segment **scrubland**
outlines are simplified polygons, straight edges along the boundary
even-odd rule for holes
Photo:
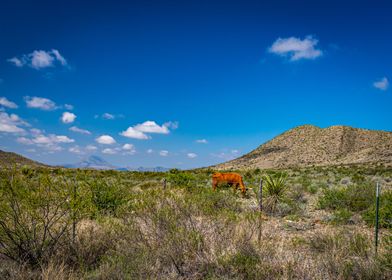
[[[104,171],[17,167],[0,170],[0,279],[293,279],[392,279],[392,168],[381,166],[336,166],[332,167],[312,167],[300,169],[236,171],[242,174],[248,189],[246,197],[223,185],[216,192],[212,192],[210,178],[213,171],[208,169],[188,171],[172,170],[168,173]],[[376,181],[382,185],[380,216],[380,239],[377,255],[374,245],[375,196]],[[260,178],[264,178],[263,199],[263,212],[259,212],[258,193]],[[267,179],[283,178],[276,188],[269,188]],[[167,181],[164,189],[163,178]]]

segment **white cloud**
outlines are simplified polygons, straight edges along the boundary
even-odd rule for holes
[[[145,121],[145,122],[141,124],[137,124],[134,128],[135,130],[146,133],[152,133],[167,134],[170,132],[167,125],[165,124],[161,126],[160,126],[154,121]]]
[[[107,154],[115,154],[118,152],[116,150],[109,148],[107,148],[103,150],[102,149],[102,153]]]
[[[62,114],[61,121],[66,124],[74,122],[74,120],[75,120],[77,116],[73,113],[69,112],[65,112]]]
[[[66,144],[75,142],[75,140],[63,135],[56,135],[54,134],[44,135],[40,130],[36,129],[31,129],[30,131],[32,132],[33,138],[31,139],[25,137],[21,137],[17,138],[17,142],[26,145],[35,145],[41,148],[43,148],[47,150],[51,153],[63,150],[63,148],[59,145],[62,144]]]
[[[82,134],[89,135],[91,134],[91,132],[87,130],[79,128],[77,126],[73,126],[68,129],[74,132]]]
[[[76,146],[70,147],[68,150],[69,152],[77,154],[85,154],[80,148],[77,144]]]
[[[165,156],[163,157],[168,156],[169,152],[166,150],[161,150],[159,153],[160,156]]]
[[[152,149],[148,149],[146,152],[149,154],[152,154],[153,152],[153,150]]]
[[[188,152],[187,157],[192,159],[197,157],[197,154],[193,153],[189,153]]]
[[[102,113],[102,118],[105,119],[110,120],[115,119],[115,116],[109,113],[104,113],[103,115]]]
[[[209,142],[205,139],[199,139],[195,141],[197,143],[206,144]]]
[[[269,52],[282,56],[289,56],[291,61],[296,61],[302,59],[314,59],[322,55],[323,53],[321,50],[316,48],[317,43],[318,45],[318,40],[311,36],[307,36],[306,38],[302,40],[299,38],[294,37],[284,38],[278,38],[272,45],[269,49]]]
[[[93,151],[97,150],[97,147],[93,145],[87,145],[86,148],[86,150],[91,151]]]
[[[20,57],[14,57],[7,60],[9,62],[13,64],[17,67],[22,67],[27,65],[37,70],[49,67],[54,67],[56,62],[60,63],[63,67],[68,65],[66,59],[62,56],[58,50],[53,49],[50,51],[38,50],[34,50],[32,53],[23,55]]]
[[[178,121],[173,121],[175,122],[170,121],[165,123],[162,125],[173,130],[177,129],[179,126],[179,125]]]
[[[129,143],[125,144],[122,147],[122,148],[125,152],[125,154],[132,155],[136,153],[136,150],[134,145],[132,144],[127,144]]]
[[[69,110],[73,110],[74,108],[74,106],[70,104],[64,104],[65,109]]]
[[[125,137],[137,139],[143,140],[150,139],[150,137],[142,132],[137,130],[132,127],[128,127],[128,129],[127,130],[120,133],[120,135],[121,135]]]
[[[18,108],[17,104],[9,100],[5,97],[0,97],[0,105],[8,108],[14,109]]]
[[[17,140],[18,143],[25,145],[30,145],[34,144],[32,140],[28,138],[24,137],[18,137]]]
[[[143,140],[152,138],[146,133],[168,134],[170,133],[170,132],[169,128],[174,129],[178,128],[178,122],[167,122],[162,125],[158,125],[155,121],[145,121],[143,123],[128,127],[127,131],[123,131],[120,135],[130,138],[141,139]]]
[[[54,110],[58,108],[55,103],[51,100],[47,98],[39,97],[35,97],[25,96],[24,99],[28,108],[33,108],[45,110]]]
[[[38,135],[36,136],[32,139],[33,143],[38,144],[49,144],[68,143],[72,143],[76,140],[70,138],[67,136],[61,135],[49,134],[48,136],[42,135]]]
[[[99,136],[99,137],[95,139],[97,143],[102,144],[108,145],[113,144],[117,143],[116,142],[114,138],[108,135],[103,135]]]
[[[389,87],[389,82],[387,78],[385,77],[384,77],[378,81],[374,82],[373,85],[376,88],[384,91],[388,89]]]
[[[34,136],[44,133],[39,129],[35,128],[31,128],[30,131],[33,136]]]
[[[34,50],[30,55],[31,63],[31,67],[35,69],[39,69],[53,66],[53,62],[55,58],[48,52],[41,50]]]
[[[58,50],[54,49],[52,49],[52,53],[55,57],[60,63],[61,65],[66,66],[67,64],[67,63],[66,59],[62,56]]]
[[[134,145],[132,144],[124,144],[122,147],[123,150],[133,150],[134,149]]]
[[[0,132],[16,133],[20,133],[25,132],[25,129],[24,129],[19,126],[28,126],[29,124],[19,118],[19,116],[15,114],[9,114],[5,112],[0,112]]]
[[[13,66],[19,67],[23,67],[25,63],[25,62],[20,59],[16,57],[14,57],[7,60],[7,61],[13,64],[15,65]]]

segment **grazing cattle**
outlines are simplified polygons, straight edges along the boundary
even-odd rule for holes
[[[221,173],[217,172],[212,175],[212,186],[214,191],[215,191],[218,185],[224,183],[232,186],[235,190],[239,187],[240,187],[242,193],[244,194],[246,193],[246,189],[242,179],[241,175],[236,173]]]

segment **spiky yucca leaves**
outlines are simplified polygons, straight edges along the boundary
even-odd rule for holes
[[[263,197],[265,197],[265,210],[268,212],[275,213],[276,208],[278,204],[284,200],[285,194],[287,190],[287,175],[282,173],[274,176],[268,175],[263,176]]]

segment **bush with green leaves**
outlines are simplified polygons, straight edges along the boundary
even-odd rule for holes
[[[32,266],[38,266],[49,261],[49,260],[60,248],[71,245],[72,231],[72,226],[79,218],[76,200],[74,201],[70,184],[62,177],[54,177],[48,172],[44,173],[33,179],[30,178],[26,179],[20,172],[12,171],[1,179],[0,190],[0,254],[1,254],[21,264],[26,263]],[[29,177],[30,173],[21,172]]]
[[[387,192],[382,192],[380,198],[379,219],[379,226],[385,228],[392,229],[392,191],[385,191]],[[374,201],[370,208],[367,209],[362,215],[365,221],[369,224],[374,226],[375,222],[376,208],[375,202]]]
[[[369,208],[374,202],[375,197],[374,186],[368,183],[367,184],[344,186],[342,186],[324,189],[319,199],[318,204],[321,209],[328,209],[332,210],[345,209],[355,212],[363,211]]]
[[[122,186],[118,181],[112,180],[106,181],[108,180],[100,179],[98,180],[93,180],[88,183],[91,191],[91,198],[93,203],[97,209],[101,213],[106,213],[115,214],[116,210],[123,204],[125,203],[125,191]]]

